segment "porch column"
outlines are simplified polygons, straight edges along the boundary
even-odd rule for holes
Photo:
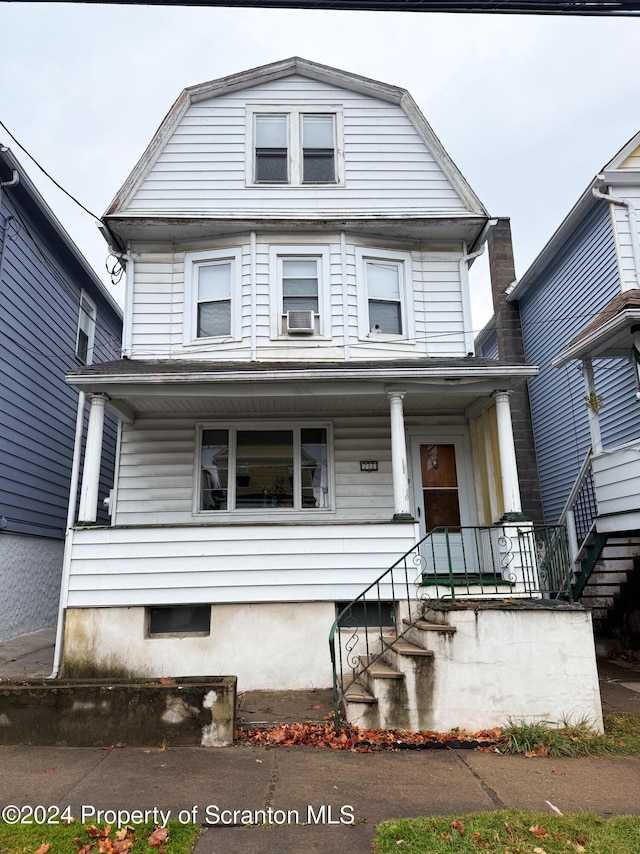
[[[89,394],[90,407],[80,500],[78,524],[95,524],[97,517],[97,509],[99,485],[100,467],[101,462],[105,408],[107,396],[102,394]]]
[[[510,391],[498,391],[493,394],[496,406],[499,452],[504,508],[503,521],[520,521],[526,518],[522,513],[514,439],[510,407]]]
[[[588,419],[592,451],[594,455],[602,451],[602,443],[599,419],[599,412],[602,407],[602,403],[596,392],[592,359],[582,359],[582,371],[584,380],[585,398],[587,405]]]
[[[403,406],[404,391],[390,391],[388,394],[390,402],[392,469],[394,500],[394,520],[413,520],[410,512],[408,467],[406,445]]]

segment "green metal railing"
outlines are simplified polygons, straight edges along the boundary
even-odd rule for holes
[[[423,619],[443,600],[515,597],[524,598],[571,598],[571,571],[565,526],[534,526],[527,523],[510,523],[502,525],[478,527],[442,527],[433,529],[354,599],[341,608],[331,628],[329,639],[333,678],[335,728],[339,728],[339,710],[346,693],[362,673],[384,654],[383,637],[396,640],[404,636],[418,619]]]

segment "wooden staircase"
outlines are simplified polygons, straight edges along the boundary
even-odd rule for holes
[[[592,610],[594,628],[600,634],[614,634],[617,611],[624,596],[627,584],[640,559],[640,533],[635,530],[612,534],[593,532],[588,539],[581,555],[580,568],[572,585],[573,598]]]
[[[430,729],[433,710],[432,686],[434,661],[440,645],[450,641],[457,628],[442,622],[430,622],[420,619],[412,623],[404,621],[407,628],[402,637],[388,636],[381,637],[382,653],[380,659],[368,665],[367,657],[361,656],[362,669],[353,685],[346,692],[343,701],[343,708],[346,719],[349,723],[367,729],[404,729],[414,731]]]

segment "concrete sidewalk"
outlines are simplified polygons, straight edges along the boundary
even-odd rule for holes
[[[85,808],[169,810],[174,820],[183,809],[204,826],[195,854],[300,854],[369,854],[376,824],[383,819],[421,815],[454,814],[511,807],[551,812],[549,802],[562,811],[591,811],[605,816],[640,812],[640,757],[559,760],[506,757],[467,750],[440,750],[385,752],[366,754],[311,748],[261,748],[242,745],[226,748],[159,748],[155,744],[147,748],[0,747],[0,804],[69,807],[80,820],[83,806],[89,824],[100,819]],[[47,675],[51,672],[53,635],[43,632],[0,645],[0,680]],[[271,723],[280,719],[321,718],[327,702],[326,692],[314,692],[295,698],[297,705],[278,706],[286,698],[248,691],[241,697],[240,712],[246,723]],[[604,714],[620,711],[640,713],[640,667],[632,662],[604,660],[598,662]],[[271,827],[246,827],[248,819],[258,821],[269,818]]]
[[[370,854],[375,825],[383,819],[406,816],[454,814],[511,807],[551,812],[550,802],[562,811],[590,811],[606,816],[640,811],[640,757],[558,760],[505,757],[468,750],[405,751],[364,754],[312,748],[259,748],[242,745],[228,748],[121,749],[20,747],[0,747],[0,804],[70,806],[73,816],[97,824],[101,818],[87,808],[108,810],[161,809],[175,819],[182,810],[205,826],[196,848],[197,854],[280,854],[303,851],[307,854]],[[273,827],[243,827],[258,811],[264,810]]]

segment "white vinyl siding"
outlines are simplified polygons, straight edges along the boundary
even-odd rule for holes
[[[245,525],[240,527],[190,527],[76,530],[73,534],[73,549],[70,570],[68,607],[143,606],[237,602],[349,601],[409,549],[415,543],[415,525],[398,523],[374,525],[290,526]],[[390,590],[384,588],[384,595],[390,598]]]
[[[621,289],[625,290],[639,287],[636,275],[629,216],[626,207],[619,205],[612,205],[615,232],[617,240],[617,247],[621,279]],[[640,247],[640,218],[637,213],[640,209],[640,181],[638,186],[626,186],[616,189],[613,195],[624,198],[632,203],[636,211],[636,227],[638,231],[636,235],[636,245]]]
[[[186,524],[195,522],[194,503],[196,496],[196,419],[165,420],[139,419],[134,426],[123,425],[115,524]],[[388,521],[394,513],[389,423],[383,419],[367,422],[336,419],[333,423],[333,452],[330,461],[330,482],[335,482],[335,518],[345,521]],[[360,459],[377,459],[380,465],[377,473],[359,472]],[[317,520],[317,510],[305,513],[308,520]],[[206,520],[216,525],[214,514]],[[314,422],[308,421],[307,426],[314,426]],[[298,516],[305,518],[304,510]]]
[[[302,235],[275,234],[257,234],[253,264],[249,234],[230,239],[186,252],[141,252],[136,259],[133,295],[132,358],[173,357],[210,360],[212,351],[217,359],[247,359],[254,337],[259,359],[269,360],[332,360],[345,358],[345,346],[351,347],[351,357],[357,359],[400,358],[408,356],[464,356],[466,352],[460,259],[463,251],[437,252],[428,249],[408,251],[404,242],[397,242],[398,250],[375,240],[347,235],[343,260],[340,234]],[[238,297],[235,302],[237,338],[218,339],[208,346],[206,339],[185,345],[185,287],[185,259],[216,256],[236,258]],[[404,259],[411,271],[411,282],[406,281],[408,317],[413,316],[407,336],[362,336],[359,324],[367,305],[359,310],[359,289],[362,284],[357,256]],[[277,258],[298,256],[320,258],[319,319],[318,334],[309,336],[279,335],[282,313],[278,284]],[[251,271],[255,264],[255,284],[251,280]]]
[[[284,216],[305,217],[385,214],[430,216],[465,212],[465,205],[434,159],[401,107],[381,100],[296,75],[191,105],[124,213],[181,213],[233,216]],[[330,113],[335,105],[341,107],[344,120],[344,185],[246,185],[246,115],[247,103],[257,109],[262,103],[266,113],[273,104],[285,109],[288,104],[311,104]]]

